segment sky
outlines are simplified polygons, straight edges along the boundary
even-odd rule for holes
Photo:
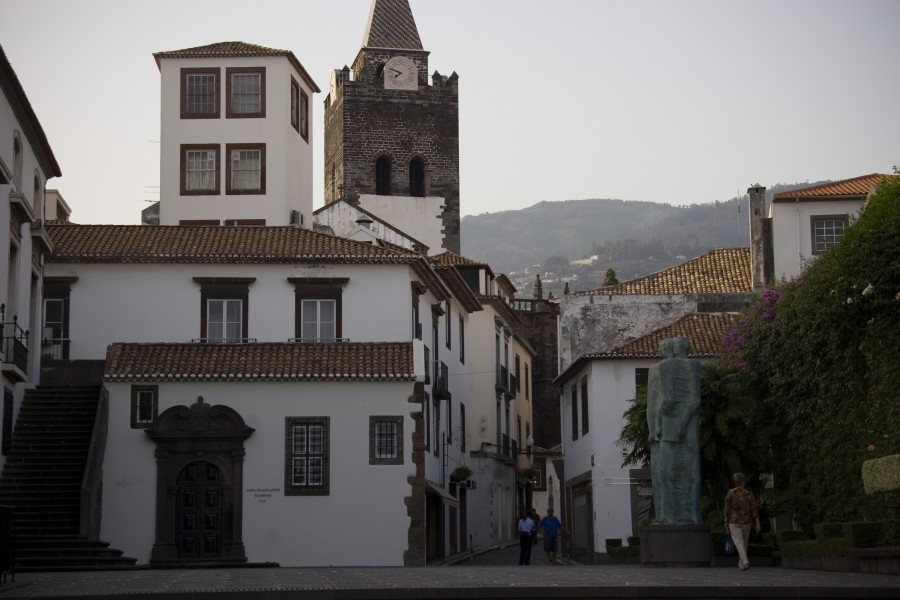
[[[684,205],[733,199],[752,185],[837,180],[878,172],[890,173],[900,157],[900,0],[541,0],[409,0],[432,72],[459,74],[461,215],[522,209],[543,201],[612,198]],[[72,220],[79,223],[140,223],[140,211],[159,196],[160,79],[152,53],[227,41],[240,41],[292,51],[324,92],[312,98],[314,209],[323,204],[323,103],[332,71],[351,64],[360,48],[372,0],[274,0],[195,2],[180,0],[0,0],[0,41],[44,129],[63,175],[49,181],[73,209]]]

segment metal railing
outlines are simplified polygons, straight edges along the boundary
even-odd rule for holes
[[[496,387],[499,391],[508,392],[509,388],[509,375],[507,367],[503,366],[499,366],[497,370],[497,376]]]
[[[293,337],[288,339],[288,342],[293,343],[348,343],[350,338],[303,338]]]
[[[10,363],[20,369],[23,373],[27,373],[28,359],[28,342],[29,332],[21,328],[18,324],[18,317],[14,314],[12,322],[6,322],[5,317],[6,311],[4,303],[0,307],[0,321],[2,321],[2,342],[4,355],[3,359],[5,363]]]
[[[448,368],[446,364],[440,361],[433,361],[435,376],[432,388],[434,394],[445,394],[449,393],[449,383]]]
[[[257,343],[257,338],[192,338],[191,343],[227,344],[226,343],[238,344]]]

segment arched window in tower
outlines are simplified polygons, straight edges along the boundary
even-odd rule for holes
[[[391,169],[390,158],[386,156],[380,156],[376,162],[376,195],[391,195]]]
[[[423,161],[417,157],[411,160],[409,166],[409,195],[415,197],[425,197],[425,169]]]

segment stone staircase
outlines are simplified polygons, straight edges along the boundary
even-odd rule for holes
[[[44,571],[109,570],[135,567],[136,559],[123,557],[121,551],[109,548],[107,543],[80,534],[82,508],[81,489],[100,396],[100,386],[40,386],[27,392],[16,421],[10,450],[0,478],[0,505],[13,506],[15,521],[15,563],[17,572]]]

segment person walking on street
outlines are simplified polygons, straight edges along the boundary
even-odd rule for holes
[[[745,489],[746,477],[741,473],[735,473],[733,477],[734,487],[727,492],[725,500],[725,521],[739,556],[738,568],[742,571],[746,571],[750,566],[747,554],[747,550],[751,526],[755,526],[755,531],[759,534],[761,529],[757,505],[753,494]]]
[[[520,537],[520,553],[518,565],[530,565],[530,560],[533,543],[533,537],[535,532],[536,524],[530,517],[527,511],[521,514],[518,524],[518,530]]]
[[[558,551],[558,535],[564,528],[558,518],[553,514],[554,510],[553,507],[547,507],[547,515],[540,522],[540,526],[544,532],[544,549],[547,554],[549,564],[558,564],[556,559]]]

